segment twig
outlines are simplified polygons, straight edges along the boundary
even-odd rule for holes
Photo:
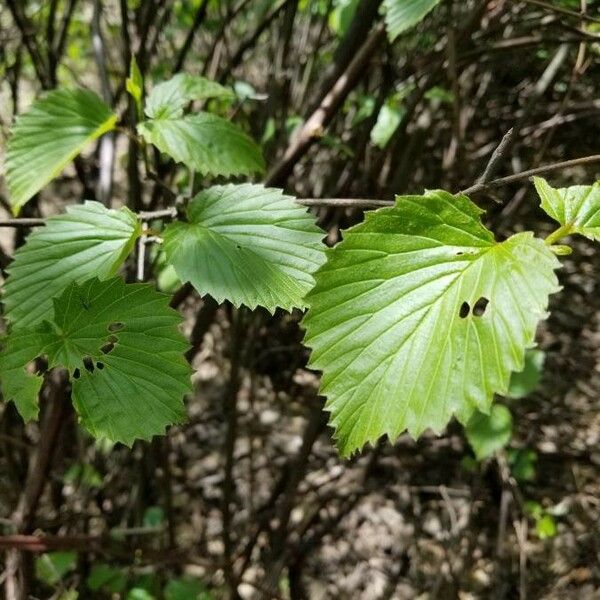
[[[496,172],[505,155],[510,148],[513,136],[514,128],[510,128],[504,135],[499,144],[493,152],[485,169],[477,184],[485,184],[489,182]]]
[[[333,118],[362,75],[376,49],[385,38],[385,29],[381,26],[377,26],[372,32],[342,75],[336,81],[315,112],[304,123],[295,139],[287,149],[283,157],[267,177],[267,185],[282,185],[292,172],[294,167],[306,153],[315,141],[321,137],[325,128]]]
[[[469,195],[481,192],[486,190],[500,187],[524,180],[536,175],[544,174],[567,168],[600,162],[600,155],[590,155],[592,156],[583,157],[542,166],[515,174],[490,181],[486,183],[478,183],[461,191],[462,194]]]
[[[99,201],[106,206],[110,206],[112,192],[115,151],[115,134],[111,132],[101,138],[99,144],[99,174],[97,188],[97,196]],[[102,8],[100,0],[95,0],[93,9],[92,26],[92,43],[94,56],[100,80],[103,100],[109,105],[113,103],[112,93],[108,76],[105,45],[102,33],[100,20]]]

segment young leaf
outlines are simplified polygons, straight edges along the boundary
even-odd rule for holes
[[[146,101],[145,112],[148,117],[154,119],[171,119],[183,116],[184,109],[190,101],[211,98],[231,98],[235,95],[232,90],[204,77],[181,73],[176,75],[171,79],[156,85],[152,90]]]
[[[534,183],[541,200],[541,208],[564,228],[563,236],[571,234],[579,234],[593,240],[600,241],[600,181],[590,186],[574,186],[558,189],[551,187],[542,177],[534,177]]]
[[[507,445],[512,437],[512,427],[513,423],[512,416],[508,408],[500,404],[494,404],[489,414],[485,414],[478,411],[474,413],[465,426],[465,433],[468,441],[472,448],[478,460],[482,460],[490,456]]]
[[[130,65],[130,74],[126,81],[126,90],[134,98],[138,118],[143,118],[142,109],[142,101],[144,86],[143,77],[139,69],[135,56],[132,55]]]
[[[141,232],[141,226],[136,216],[126,208],[118,210],[109,210],[99,203],[88,201],[83,204],[68,207],[66,213],[48,218],[45,226],[31,233],[22,247],[18,249],[8,270],[9,276],[4,288],[4,302],[7,318],[14,329],[24,326],[31,327],[50,316],[52,308],[52,299],[60,293],[73,281],[82,282],[94,276],[103,279],[113,276],[129,254]]]
[[[118,277],[103,282],[93,279],[81,285],[72,282],[54,302],[54,316],[51,322],[45,321],[34,328],[14,331],[8,336],[4,350],[0,355],[0,369],[5,400],[13,399],[13,374],[20,371],[20,378],[39,382],[41,378],[26,371],[26,366],[38,356],[46,356],[49,368],[64,367],[69,371],[72,381],[72,400],[82,423],[94,436],[131,445],[136,438],[147,439],[164,432],[166,425],[181,422],[185,416],[183,396],[190,391],[190,369],[183,355],[188,346],[178,329],[181,319],[177,312],[168,307],[168,297],[143,284],[126,284]],[[34,396],[27,399],[29,406],[36,403]],[[25,401],[21,394],[20,403]]]
[[[384,0],[383,5],[385,13],[385,21],[389,39],[393,41],[402,33],[413,27],[421,21],[436,5],[440,3],[440,0]]]
[[[204,175],[238,175],[264,171],[265,166],[261,151],[254,141],[236,125],[220,117],[204,112],[175,118],[152,119],[138,124],[138,130],[147,142],[152,143],[162,152],[169,155],[175,160]]]
[[[511,372],[522,369],[525,349],[533,344],[537,322],[545,317],[549,294],[559,290],[555,273],[560,264],[547,245],[529,233],[520,233],[499,244],[480,222],[481,211],[465,196],[438,191],[421,196],[397,197],[396,206],[367,213],[365,222],[346,231],[342,242],[329,252],[328,262],[315,274],[316,285],[306,298],[310,308],[304,320],[307,345],[312,348],[311,367],[323,371],[322,388],[341,452],[346,455],[387,433],[391,441],[406,429],[415,437],[428,427],[440,432],[454,413],[465,422],[476,408],[488,412],[494,393],[506,393]]]
[[[278,306],[290,311],[293,307],[305,307],[304,297],[314,284],[313,272],[326,260],[321,240],[324,235],[304,208],[294,203],[294,198],[285,195],[279,190],[251,184],[215,186],[200,193],[191,201],[187,209],[187,222],[173,222],[164,231],[164,248],[168,262],[174,266],[178,276],[185,281],[190,281],[201,294],[209,294],[218,301],[229,300],[236,306],[244,304],[253,309],[259,305],[273,312]]]
[[[17,117],[8,143],[6,161],[6,175],[10,203],[16,215],[27,201],[51,180],[58,175],[71,160],[80,153],[88,143],[114,128],[117,118],[99,96],[89,90],[79,89],[59,89],[49,92],[30,107],[28,111]]]

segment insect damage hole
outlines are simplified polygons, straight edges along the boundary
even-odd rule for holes
[[[462,320],[463,319],[467,317],[470,311],[470,305],[465,301],[464,301],[461,306],[459,310],[459,316]]]
[[[489,303],[489,299],[484,297],[480,297],[477,301],[473,307],[473,315],[479,317],[483,316],[485,314],[487,307]]]
[[[109,324],[107,328],[109,332],[113,333],[121,331],[124,327],[124,324],[120,322],[115,322],[110,324]]]
[[[100,351],[104,354],[109,354],[114,348],[118,340],[115,336],[109,336],[106,342],[100,349]]]
[[[84,368],[90,373],[93,373],[95,368],[94,364],[91,357],[89,356],[84,356],[82,360]]]

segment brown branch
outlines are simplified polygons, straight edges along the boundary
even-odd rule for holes
[[[345,71],[334,84],[317,109],[306,121],[295,138],[287,149],[283,157],[267,177],[267,185],[281,186],[292,172],[294,167],[310,148],[321,136],[325,128],[333,118],[350,92],[355,86],[364,72],[373,54],[385,38],[385,29],[381,26],[377,26],[372,32]]]

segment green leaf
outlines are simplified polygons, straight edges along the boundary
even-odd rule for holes
[[[66,213],[48,218],[44,227],[38,229],[29,235],[26,242],[15,254],[14,260],[7,270],[10,275],[5,283],[3,300],[6,311],[6,316],[14,330],[24,326],[31,327],[50,317],[52,310],[52,300],[72,282],[83,282],[94,276],[103,279],[113,276],[131,251],[141,231],[141,226],[136,216],[126,208],[118,210],[109,210],[99,203],[87,201],[84,205],[69,206]]]
[[[488,413],[494,393],[506,393],[511,372],[522,369],[525,349],[533,345],[538,320],[545,318],[549,295],[559,290],[554,270],[561,265],[545,243],[529,233],[520,233],[499,244],[480,222],[481,211],[465,196],[438,191],[421,196],[397,197],[396,206],[367,213],[365,222],[346,231],[340,244],[328,252],[328,262],[314,275],[318,283],[306,298],[310,308],[304,320],[307,345],[313,349],[310,366],[323,371],[321,393],[327,397],[327,405],[341,452],[346,455],[385,434],[393,441],[404,429],[416,437],[428,426],[438,433],[455,414],[465,423],[475,409]]]
[[[370,136],[371,142],[380,148],[384,148],[400,124],[404,115],[405,111],[402,107],[398,107],[391,104],[384,104],[379,112],[376,123],[371,131]]]
[[[384,0],[383,5],[385,12],[385,21],[389,39],[393,41],[401,34],[413,27],[423,20],[428,13],[440,3],[440,0]]]
[[[146,590],[142,588],[137,588],[137,587],[129,590],[126,597],[126,600],[155,600],[155,597]]]
[[[126,90],[133,98],[135,102],[138,118],[143,117],[142,101],[144,85],[143,77],[139,69],[135,56],[132,55],[130,65],[130,74],[126,81]]]
[[[231,98],[235,95],[232,90],[204,77],[181,73],[169,80],[156,85],[152,90],[146,101],[145,110],[147,116],[153,119],[170,119],[182,117],[185,108],[189,101],[212,98]]]
[[[211,600],[212,596],[206,589],[204,585],[197,579],[186,578],[170,580],[165,587],[164,592],[165,600]]]
[[[535,530],[538,537],[543,540],[555,537],[557,533],[557,529],[555,520],[552,515],[548,514],[544,514],[541,518],[536,521]]]
[[[260,149],[252,139],[234,124],[220,117],[205,112],[174,118],[162,118],[138,123],[138,130],[147,142],[152,143],[162,152],[169,155],[176,161],[204,175],[222,175],[227,176],[263,172],[265,168],[264,160]]]
[[[165,516],[164,511],[160,506],[151,506],[146,509],[143,518],[143,527],[159,527],[163,524],[165,520]]]
[[[35,570],[36,578],[51,586],[55,585],[61,581],[65,575],[72,571],[76,568],[77,558],[77,553],[70,551],[56,552],[45,553],[36,558],[35,563]]]
[[[164,249],[168,262],[172,263],[181,280],[190,281],[201,294],[209,294],[219,302],[229,300],[236,306],[244,304],[252,309],[260,305],[273,312],[278,306],[287,310],[305,306],[304,297],[314,284],[313,272],[325,261],[324,247],[321,242],[323,234],[305,208],[297,205],[292,197],[283,195],[281,190],[266,188],[260,185],[245,184],[212,187],[200,193],[192,200],[187,209],[187,222],[174,222],[164,230]]]
[[[112,594],[117,594],[123,592],[127,583],[126,577],[122,570],[104,563],[100,563],[92,567],[90,574],[86,580],[86,584],[89,589],[94,592],[102,590]]]
[[[505,447],[509,442],[511,438],[513,421],[512,416],[508,408],[500,404],[494,404],[491,409],[489,415],[479,412],[474,413],[465,426],[465,431],[467,439],[473,450],[478,460],[482,460],[492,455],[497,451]]]
[[[16,215],[25,203],[50,181],[59,174],[70,161],[79,154],[88,143],[114,128],[117,118],[99,96],[89,90],[79,89],[60,89],[49,92],[37,101],[24,113],[17,117],[8,143],[6,161],[6,175],[10,203]]]
[[[94,467],[87,463],[75,463],[67,470],[64,476],[64,481],[76,485],[81,484],[90,488],[101,488],[103,482],[102,477]]]
[[[552,218],[565,228],[563,237],[572,233],[582,235],[593,240],[600,241],[600,181],[590,186],[575,186],[557,189],[550,186],[543,178],[534,177],[534,183],[541,200],[541,207]]]
[[[545,358],[545,354],[542,350],[530,349],[526,351],[523,371],[512,373],[507,396],[514,399],[520,399],[526,397],[536,389],[539,384],[542,375]]]
[[[105,438],[131,445],[136,438],[149,439],[154,435],[163,433],[166,425],[182,422],[185,417],[183,396],[190,391],[190,369],[183,355],[188,346],[178,327],[181,321],[179,314],[168,307],[168,297],[143,284],[126,284],[118,277],[103,282],[93,279],[81,285],[73,283],[54,302],[54,316],[52,322],[45,321],[32,329],[23,329],[12,332],[0,357],[0,367],[5,400],[15,399],[13,388],[14,374],[20,372],[22,377],[41,383],[41,377],[26,373],[26,366],[38,356],[47,356],[49,368],[64,367],[70,372],[72,383],[72,400],[82,423],[96,438]],[[26,399],[30,406],[37,401],[34,395]],[[22,394],[17,398],[21,404],[25,401]]]
[[[517,481],[522,482],[526,482],[533,481],[536,476],[536,471],[537,455],[535,451],[530,449],[509,449],[507,452],[508,461],[511,469],[511,472]]]

